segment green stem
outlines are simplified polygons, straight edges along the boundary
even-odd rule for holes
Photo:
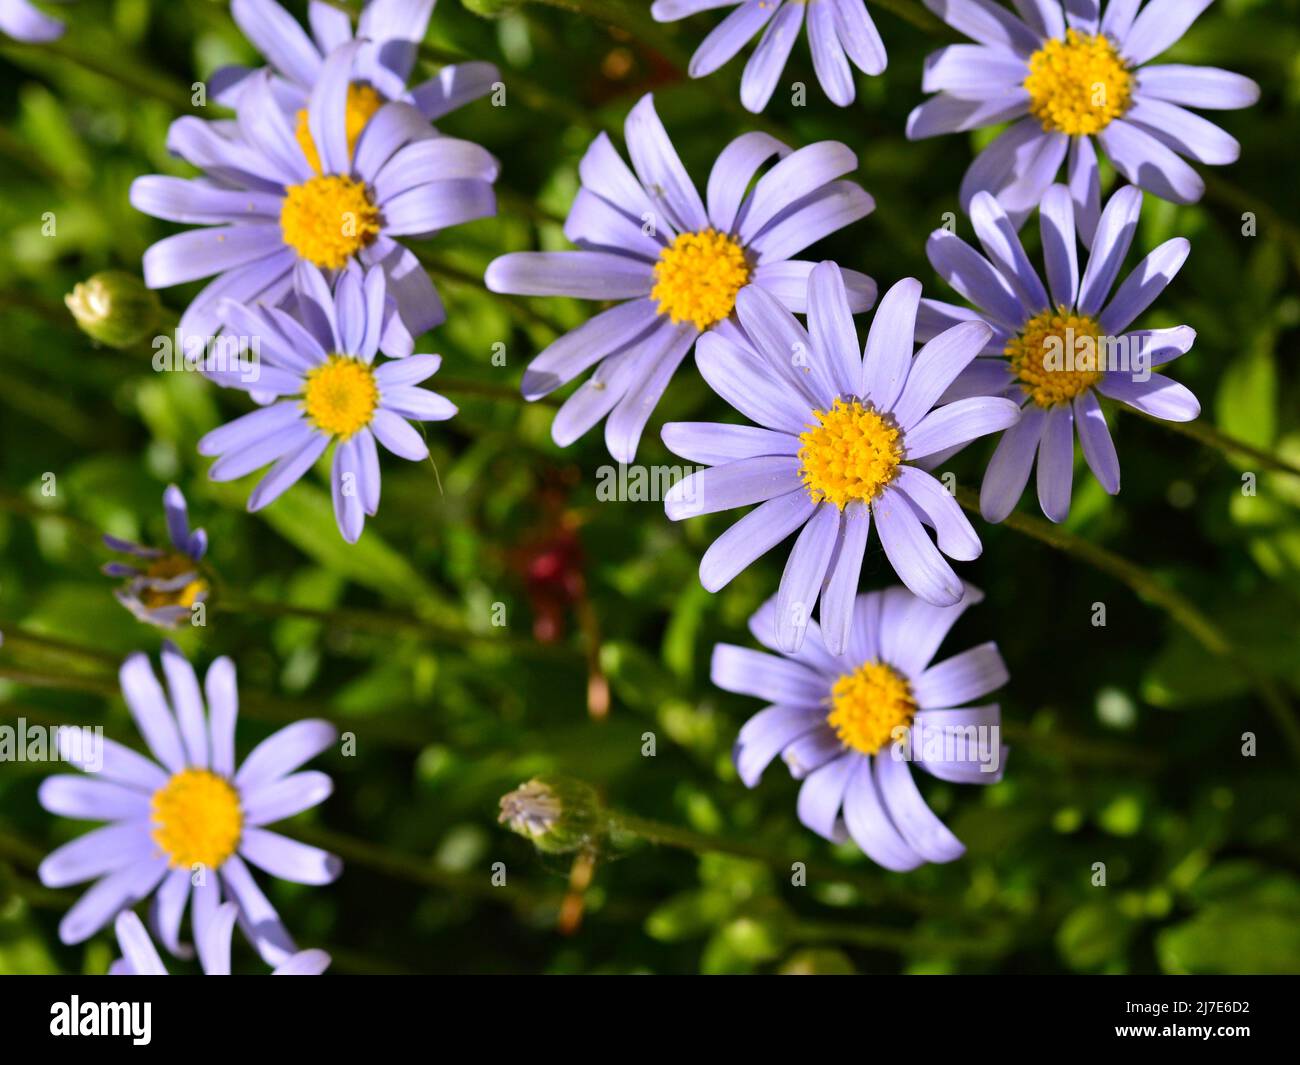
[[[1079,560],[1125,583],[1141,598],[1158,607],[1208,651],[1231,662],[1255,690],[1284,736],[1294,758],[1300,763],[1300,728],[1286,695],[1276,682],[1262,673],[1215,623],[1186,598],[1149,574],[1139,566],[1120,556],[1042,519],[1014,511],[1002,524]],[[958,488],[957,501],[971,513],[980,514],[978,496],[969,489]]]
[[[631,835],[649,843],[676,848],[697,854],[720,853],[757,861],[784,875],[790,875],[793,862],[802,862],[809,877],[821,881],[851,884],[860,894],[867,905],[893,904],[921,912],[947,911],[955,908],[941,900],[927,898],[912,890],[898,890],[876,878],[844,869],[832,864],[807,859],[803,854],[795,855],[776,853],[756,844],[729,840],[696,832],[686,828],[614,810],[605,810],[604,815],[611,833]]]
[[[1119,409],[1138,416],[1169,431],[1192,439],[1206,447],[1227,454],[1236,453],[1252,459],[1271,470],[1300,476],[1300,467],[1273,453],[1222,432],[1202,420],[1187,422],[1173,422],[1154,417],[1121,404],[1115,404]]]
[[[121,52],[117,47],[99,53],[86,51],[64,37],[54,41],[37,44],[30,44],[8,41],[0,47],[0,54],[20,63],[31,60],[42,53],[69,61],[87,71],[109,80],[132,93],[152,97],[186,113],[210,115],[210,109],[193,105],[190,93],[182,86],[164,77],[155,75],[151,64]]]

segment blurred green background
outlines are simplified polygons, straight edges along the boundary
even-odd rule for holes
[[[385,460],[383,505],[355,548],[340,540],[319,471],[258,516],[243,510],[249,484],[211,485],[195,440],[249,405],[194,374],[152,372],[148,343],[123,351],[93,345],[61,303],[73,284],[106,267],[138,272],[143,249],[174,228],[133,212],[128,184],[141,173],[191,173],[164,150],[165,133],[197,82],[223,63],[258,61],[219,1],[85,0],[62,8],[71,32],[52,48],[0,43],[0,632],[0,722],[101,724],[118,741],[140,743],[116,691],[115,665],[131,649],[157,650],[161,637],[114,602],[100,532],[164,543],[160,496],[169,481],[183,487],[221,586],[206,626],[177,637],[200,669],[220,653],[237,661],[241,686],[240,756],[281,722],[323,714],[357,736],[357,755],[316,760],[336,781],[334,797],[284,830],[342,853],[347,870],[331,888],[301,888],[260,878],[300,943],[332,951],[337,972],[1213,972],[1300,971],[1300,858],[1295,711],[1300,669],[1300,477],[1111,410],[1123,473],[1123,494],[1110,499],[1080,467],[1068,531],[1076,552],[1055,551],[1018,527],[977,525],[986,553],[960,572],[988,593],[945,644],[946,653],[996,638],[1013,678],[999,695],[1012,754],[1005,782],[984,790],[921,780],[926,798],[970,849],[962,861],[901,876],[877,869],[851,845],[831,847],[798,825],[794,784],[779,765],[750,793],[729,764],[736,729],[760,704],[715,691],[707,677],[714,642],[750,643],[744,620],[775,589],[786,553],[775,552],[714,597],[698,588],[697,561],[728,515],[673,525],[656,502],[598,502],[597,470],[609,462],[599,430],[563,452],[548,437],[553,407],[517,399],[526,361],[593,309],[573,300],[512,300],[486,293],[478,280],[488,260],[506,250],[565,247],[559,224],[577,187],[576,163],[598,129],[621,139],[622,116],[647,90],[700,185],[719,149],[745,128],[767,128],[796,145],[833,137],[855,148],[876,212],[810,251],[889,283],[909,274],[950,300],[923,256],[925,236],[952,210],[961,173],[987,134],[906,143],[903,121],[920,98],[921,60],[944,39],[896,15],[902,0],[870,5],[889,51],[889,68],[842,111],[821,95],[802,39],[785,76],[809,84],[805,108],[780,92],[762,117],[738,105],[739,61],[696,83],[681,72],[718,13],[657,27],[638,0],[602,4],[615,26],[534,2],[489,20],[441,0],[427,40],[434,50],[498,62],[509,90],[505,108],[477,102],[439,125],[483,143],[503,161],[499,215],[419,246],[448,305],[448,321],[416,348],[445,356],[434,386],[461,405],[457,419],[430,427],[431,465]],[[1253,76],[1264,90],[1255,109],[1211,114],[1243,143],[1239,165],[1205,169],[1206,200],[1182,209],[1148,198],[1132,261],[1171,235],[1190,237],[1192,257],[1145,322],[1193,325],[1200,339],[1171,372],[1201,397],[1203,425],[1300,464],[1296,358],[1300,264],[1300,2],[1220,0],[1164,61],[1214,64]],[[49,765],[0,764],[0,973],[102,972],[117,951],[108,932],[75,949],[57,942],[56,924],[74,895],[40,888],[34,865],[85,826],[45,814],[34,798]],[[496,823],[498,797],[531,776],[552,771],[592,782],[611,806],[718,840],[710,854],[641,844],[601,846],[586,892],[570,892],[571,856],[544,856]],[[675,464],[656,436],[664,420],[732,417],[687,364],[652,420],[638,460]],[[1078,556],[1088,546],[1128,559],[1151,598]],[[974,490],[992,445],[981,441],[947,467]],[[1161,605],[1162,588],[1213,630],[1199,641]],[[893,581],[874,542],[863,588]],[[803,888],[790,884],[794,861],[816,866]],[[251,949],[238,945],[236,970],[259,971]],[[198,289],[162,293],[175,310]]]

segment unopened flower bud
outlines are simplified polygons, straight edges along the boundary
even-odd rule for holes
[[[499,821],[518,834],[529,839],[541,850],[548,853],[568,853],[590,847],[602,833],[601,808],[594,789],[578,780],[534,778],[501,797]]]
[[[139,277],[123,271],[110,270],[98,273],[76,285],[71,293],[65,296],[65,303],[82,331],[98,342],[114,348],[128,348],[138,343],[156,330],[161,314],[161,306],[157,294],[146,287]]]

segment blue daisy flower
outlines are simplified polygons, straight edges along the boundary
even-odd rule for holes
[[[405,236],[423,238],[449,226],[494,215],[498,163],[486,150],[471,142],[437,135],[417,108],[400,100],[383,104],[356,137],[349,134],[347,101],[362,40],[337,47],[325,60],[308,101],[307,137],[299,137],[276,99],[273,76],[267,69],[250,75],[241,91],[236,121],[222,124],[185,116],[171,125],[167,147],[206,173],[196,180],[150,174],[133,181],[130,200],[138,210],[166,220],[204,226],[160,240],[144,253],[145,283],[161,289],[218,274],[182,315],[179,333],[208,338],[217,332],[223,300],[280,305],[291,290],[295,264],[308,263],[333,274],[352,262],[383,269],[397,313],[385,321],[386,343],[398,354],[411,352],[414,338],[445,318],[436,290],[413,253],[393,239]]]
[[[172,551],[153,548],[105,534],[104,543],[113,550],[132,556],[136,562],[109,562],[101,569],[106,575],[126,579],[126,584],[115,592],[116,597],[138,620],[163,628],[173,628],[191,617],[193,605],[205,601],[209,592],[209,586],[198,565],[206,553],[208,542],[204,529],[190,529],[186,500],[177,485],[170,485],[162,496]]]
[[[869,858],[889,870],[908,871],[928,862],[949,862],[964,854],[964,846],[925,804],[909,764],[944,782],[993,785],[1003,776],[1007,751],[1000,741],[1000,710],[997,704],[966,705],[1006,684],[1009,675],[995,643],[987,642],[933,664],[935,652],[966,608],[983,600],[981,591],[967,584],[961,600],[954,606],[936,607],[898,587],[857,596],[851,607],[857,616],[853,637],[842,655],[828,649],[816,624],[798,654],[781,648],[775,600],[769,600],[749,621],[750,632],[771,654],[725,643],[715,646],[711,669],[713,683],[725,690],[762,699],[770,704],[740,728],[733,757],[742,783],[754,789],[771,760],[780,754],[794,779],[803,781],[796,803],[799,821],[833,843],[852,838]]]
[[[228,366],[208,365],[207,374],[223,385],[273,398],[271,403],[205,435],[197,444],[200,454],[217,457],[209,475],[215,481],[236,480],[268,464],[274,464],[248,499],[250,512],[265,507],[297,481],[334,444],[331,484],[337,525],[348,543],[361,536],[366,516],[376,514],[380,497],[380,470],[376,440],[397,456],[416,462],[429,457],[424,438],[405,420],[442,421],[455,415],[458,409],[442,396],[415,386],[434,374],[442,361],[435,355],[413,355],[374,366],[375,353],[385,348],[386,279],[384,270],[376,265],[364,273],[353,263],[339,274],[333,292],[320,271],[310,264],[299,264],[295,271],[296,316],[267,305],[249,306],[227,300],[222,304],[223,324],[247,346],[257,341],[262,359],[255,374]]]
[[[977,191],[993,192],[1019,228],[1065,164],[1083,243],[1090,246],[1101,208],[1097,144],[1127,181],[1177,204],[1195,203],[1204,192],[1204,182],[1187,160],[1215,166],[1236,161],[1240,145],[1231,135],[1187,108],[1240,109],[1256,103],[1260,89],[1251,79],[1218,68],[1148,63],[1177,42],[1212,0],[1150,0],[1139,10],[1139,0],[1109,0],[1103,13],[1099,0],[1016,0],[1017,16],[992,0],[924,0],[931,10],[977,43],[951,45],[932,54],[926,62],[922,89],[938,93],[911,112],[906,129],[910,140],[1011,123],[971,164],[960,186],[960,202],[965,211]]]
[[[750,112],[761,112],[772,96],[806,16],[809,44],[815,75],[828,98],[839,107],[849,106],[856,96],[851,64],[870,76],[884,72],[887,62],[885,47],[863,0],[656,0],[651,9],[653,17],[660,22],[676,21],[709,9],[730,6],[736,7],[703,41],[691,59],[689,73],[692,78],[705,77],[731,60],[750,41],[762,31],[762,38],[745,67],[741,85],[741,101]]]

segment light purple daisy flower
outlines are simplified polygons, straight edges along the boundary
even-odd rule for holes
[[[109,975],[168,975],[166,968],[143,923],[133,911],[127,910],[118,914],[115,923],[115,932],[122,955],[110,965]],[[231,975],[231,939],[239,910],[232,902],[225,902],[219,906],[203,937],[195,944],[205,975]],[[272,975],[321,975],[331,963],[330,955],[322,950],[312,949],[295,953],[273,970]]]
[[[32,43],[39,43],[54,40],[62,36],[66,28],[63,23],[42,12],[27,0],[0,0],[0,33],[16,40]]]
[[[1095,139],[1118,171],[1130,182],[1177,204],[1195,203],[1204,192],[1204,182],[1186,159],[1213,166],[1235,162],[1240,146],[1228,133],[1186,108],[1235,109],[1251,106],[1259,97],[1258,85],[1248,78],[1216,68],[1168,64],[1146,65],[1182,37],[1211,0],[1149,0],[1139,13],[1139,0],[1111,0],[1101,14],[1099,0],[1014,0],[1019,18],[991,0],[925,0],[928,7],[978,44],[957,44],[934,52],[926,61],[922,89],[939,93],[912,111],[906,130],[911,140],[1012,122],[973,162],[960,185],[960,201],[965,211],[977,191],[993,192],[1019,228],[1065,163],[1083,242],[1090,247],[1100,208],[1100,186]]]
[[[365,40],[353,70],[353,87],[373,91],[381,100],[410,103],[431,122],[490,92],[501,76],[493,64],[479,61],[443,66],[436,76],[409,90],[407,85],[436,0],[370,0],[361,11],[354,36],[350,15],[335,5],[314,0],[308,6],[309,34],[276,0],[233,0],[230,13],[241,30],[267,61],[276,75],[273,85],[276,98],[290,115],[305,108],[331,51],[356,39]],[[240,94],[254,70],[232,66],[216,71],[208,83],[215,102],[237,107]]]
[[[204,338],[216,333],[222,300],[280,305],[291,290],[294,264],[304,261],[334,273],[353,261],[383,268],[394,311],[385,320],[386,341],[395,352],[411,352],[414,338],[444,319],[444,312],[434,287],[415,256],[393,238],[407,236],[422,238],[449,226],[493,215],[498,162],[478,144],[438,135],[415,107],[400,101],[384,102],[357,135],[349,135],[349,96],[356,59],[364,42],[354,41],[336,48],[326,59],[310,96],[306,126],[298,131],[276,102],[272,75],[267,69],[250,75],[241,89],[237,120],[230,124],[184,117],[171,124],[167,147],[206,173],[197,180],[151,174],[133,181],[130,200],[137,209],[161,219],[204,226],[165,238],[144,253],[144,277],[150,288],[163,288],[217,275],[181,316],[180,333]]]
[[[1187,325],[1156,329],[1129,329],[1179,271],[1191,249],[1188,239],[1172,238],[1150,252],[1110,294],[1137,229],[1143,193],[1129,184],[1113,194],[1102,213],[1081,275],[1076,242],[1076,216],[1067,187],[1054,184],[1043,197],[1040,222],[1047,286],[1031,265],[1009,216],[989,193],[978,193],[971,205],[971,219],[984,256],[948,230],[936,230],[927,241],[927,254],[936,271],[978,310],[925,299],[918,320],[918,333],[930,335],[977,316],[993,327],[993,335],[981,353],[944,395],[945,402],[978,395],[1004,395],[1022,405],[1022,418],[1001,438],[987,469],[981,489],[981,512],[988,522],[1001,522],[1015,507],[1038,457],[1037,491],[1042,510],[1054,522],[1064,521],[1070,509],[1076,428],[1085,459],[1102,487],[1113,496],[1120,488],[1120,468],[1097,393],[1165,421],[1190,421],[1200,414],[1199,402],[1187,388],[1150,369],[1178,358],[1191,348],[1197,333]]]
[[[163,628],[173,628],[191,617],[193,605],[206,600],[210,589],[198,564],[206,553],[208,542],[204,529],[191,530],[185,498],[177,485],[170,485],[163,494],[163,502],[172,551],[152,548],[106,534],[103,539],[106,546],[137,558],[137,563],[111,562],[102,566],[102,572],[109,576],[127,579],[127,583],[115,592],[116,599],[140,621]]]
[[[297,265],[295,295],[298,317],[265,305],[250,307],[230,300],[223,303],[224,324],[244,342],[257,338],[262,357],[256,378],[231,368],[207,370],[219,383],[277,400],[206,434],[197,444],[200,454],[219,458],[208,474],[215,482],[236,480],[273,462],[271,469],[252,492],[247,507],[253,512],[271,503],[305,474],[331,445],[335,445],[330,481],[338,529],[350,544],[360,538],[366,517],[378,513],[381,478],[376,440],[398,457],[420,462],[430,454],[424,439],[407,421],[444,421],[456,415],[457,408],[443,396],[416,386],[438,371],[441,356],[419,354],[373,366],[377,350],[392,354],[384,345],[385,275],[377,265],[365,273],[353,263],[339,275],[333,293],[319,270],[309,264]]]
[[[1009,674],[994,642],[984,643],[932,665],[935,652],[966,607],[981,602],[983,594],[968,584],[959,604],[937,608],[899,587],[856,596],[854,636],[842,655],[829,651],[815,622],[800,653],[784,651],[776,629],[779,609],[771,599],[750,619],[750,633],[776,655],[728,644],[716,645],[712,660],[712,681],[722,689],[770,702],[741,728],[732,755],[744,785],[755,788],[768,764],[780,753],[795,780],[803,780],[796,805],[800,822],[833,843],[852,838],[869,858],[888,869],[905,872],[928,862],[949,862],[964,854],[964,846],[926,805],[909,768],[909,760],[939,780],[969,784],[995,784],[1003,775],[1007,751],[1000,743],[1000,712],[998,704],[964,705],[1006,684]]]
[[[832,102],[842,107],[852,103],[856,93],[850,62],[868,75],[882,74],[888,63],[884,46],[863,0],[657,0],[651,7],[653,17],[660,22],[673,22],[710,9],[735,5],[735,9],[704,40],[691,59],[689,73],[692,78],[706,77],[728,62],[762,30],[764,36],[744,69],[741,87],[742,104],[753,113],[761,112],[772,96],[807,13],[809,46],[817,79]]]
[[[658,118],[651,95],[644,96],[630,112],[624,128],[635,177],[603,132],[591,144],[578,169],[582,184],[565,224],[565,234],[581,251],[508,253],[489,264],[485,280],[490,290],[530,296],[566,296],[619,303],[552,343],[526,369],[521,389],[528,400],[538,399],[595,366],[595,372],[562,406],[551,427],[556,444],[567,447],[608,414],[605,435],[610,454],[619,462],[632,462],[642,431],[675,371],[703,333],[741,339],[733,313],[739,291],[761,288],[794,312],[806,310],[807,280],[814,263],[789,258],[814,242],[869,214],[875,200],[854,183],[837,179],[857,169],[856,155],[841,142],[823,141],[795,151],[763,132],[742,133],[720,153],[709,176],[706,208]],[[866,311],[874,302],[877,286],[866,274],[843,272],[852,311]],[[760,168],[774,157],[778,162],[749,188]]]
[[[179,649],[167,641],[160,656],[168,689],[164,691],[144,653],[130,655],[119,671],[123,697],[155,761],[88,730],[63,727],[57,736],[60,757],[93,776],[54,775],[42,782],[38,797],[46,811],[69,818],[112,822],[56,849],[39,865],[39,878],[49,888],[95,881],[59,923],[60,940],[69,945],[83,942],[124,910],[152,894],[151,921],[155,935],[175,957],[190,957],[190,948],[180,942],[180,928],[186,905],[192,900],[191,924],[196,943],[206,943],[224,896],[235,903],[243,932],[269,965],[281,965],[297,951],[274,908],[255,881],[244,860],[281,879],[313,886],[332,882],[341,873],[341,861],[329,853],[267,830],[264,826],[316,806],[330,795],[333,783],[323,772],[294,772],[329,747],[336,739],[336,729],[324,720],[304,720],[285,727],[258,745],[237,768],[234,743],[238,704],[235,665],[225,656],[211,663],[202,692],[194,670]]]
[[[914,356],[914,325],[922,286],[913,278],[898,282],[880,299],[862,356],[839,267],[829,262],[817,265],[809,282],[807,332],[777,300],[757,286],[742,291],[737,304],[740,322],[754,346],[715,334],[703,338],[696,356],[700,372],[716,392],[757,426],[707,423],[668,423],[662,439],[674,454],[709,467],[681,479],[665,495],[665,511],[672,521],[760,503],[713,542],[700,563],[700,581],[708,591],[717,591],[762,555],[798,531],[777,594],[776,630],[782,649],[798,650],[817,601],[826,645],[841,654],[849,645],[853,606],[872,522],[892,568],[914,593],[937,605],[952,605],[962,597],[962,584],[944,557],[970,561],[981,553],[980,540],[950,493],[923,468],[928,456],[1014,424],[1020,413],[1011,400],[980,395],[935,408],[939,396],[985,345],[992,331],[982,322],[964,322],[933,338]],[[937,548],[924,528],[928,525],[937,533]]]

